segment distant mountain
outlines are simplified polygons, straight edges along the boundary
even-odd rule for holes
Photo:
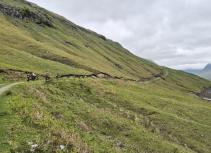
[[[188,70],[184,70],[189,73],[195,74],[199,75],[197,74],[199,73],[203,70],[201,69],[186,69]]]
[[[189,69],[185,70],[186,72],[191,73],[197,75],[198,75],[207,79],[210,79],[211,81],[211,64],[210,63],[208,64],[202,69]]]
[[[205,68],[204,67],[203,71],[211,71],[211,64],[207,64]]]
[[[207,64],[205,67],[199,74],[201,76],[211,80],[211,64]]]

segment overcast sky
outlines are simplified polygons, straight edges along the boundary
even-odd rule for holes
[[[109,38],[119,42],[125,47],[135,54],[142,57],[152,60],[161,65],[162,65],[178,69],[197,68],[201,68],[208,63],[211,63],[211,0],[28,0],[59,14],[80,25],[104,35]]]

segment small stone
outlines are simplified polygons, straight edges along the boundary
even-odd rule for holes
[[[65,149],[65,146],[64,145],[60,145],[60,149],[63,150]]]
[[[32,146],[31,144],[31,150],[29,151],[34,152],[35,150],[38,146],[37,144],[33,144]]]
[[[116,145],[117,145],[117,147],[123,148],[124,146],[124,144],[120,141],[118,141]]]

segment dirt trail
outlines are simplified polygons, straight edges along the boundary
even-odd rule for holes
[[[168,75],[168,71],[165,71],[165,72],[153,75],[152,77],[147,78],[143,78],[138,80],[127,78],[122,77],[112,76],[106,73],[100,72],[101,73],[96,73],[87,75],[83,75],[71,74],[61,75],[56,77],[57,79],[62,78],[98,78],[111,79],[120,80],[129,81],[141,83],[147,84],[152,82],[155,81],[162,79],[165,79]]]
[[[0,88],[4,86],[5,86],[5,82],[4,84],[0,84]]]
[[[209,101],[211,101],[211,98],[205,98],[205,97],[202,99]]]
[[[14,86],[20,84],[24,82],[17,82],[15,83],[14,83],[4,86],[0,88],[0,95],[1,95],[8,90]]]
[[[168,74],[169,74],[167,70],[163,70],[162,72],[155,74],[154,73],[151,77],[136,79],[127,78],[125,77],[113,76],[109,74],[102,72],[95,73],[89,74],[68,74],[58,75],[55,77],[56,79],[65,78],[93,78],[106,79],[110,79],[119,80],[135,82],[139,83],[146,84],[159,80],[163,79],[164,81],[167,78]],[[24,75],[33,73],[31,72],[23,71],[19,70],[9,69],[0,69],[0,73],[7,73],[5,74],[14,73],[19,73],[18,77],[20,77],[19,75],[22,74],[24,79]],[[39,78],[39,76],[43,76],[42,77],[45,75],[41,74],[37,74]],[[1,89],[1,85],[0,87]]]
[[[150,78],[145,78],[147,79],[138,81],[139,83],[146,84],[153,83],[151,82],[157,81],[163,79],[164,80],[168,77],[169,73],[168,71],[164,71],[163,73],[159,74],[156,75]]]

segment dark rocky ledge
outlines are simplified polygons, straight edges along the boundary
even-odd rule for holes
[[[28,20],[33,22],[39,25],[44,25],[49,27],[53,27],[53,24],[51,20],[48,16],[44,14],[40,14],[30,10],[31,9],[25,8],[21,8],[9,6],[2,4],[0,4],[0,12],[1,12],[6,15],[11,17],[23,20]]]
[[[208,89],[204,89],[200,94],[200,98],[201,96],[204,100],[208,100],[211,101],[211,88],[206,88]]]

